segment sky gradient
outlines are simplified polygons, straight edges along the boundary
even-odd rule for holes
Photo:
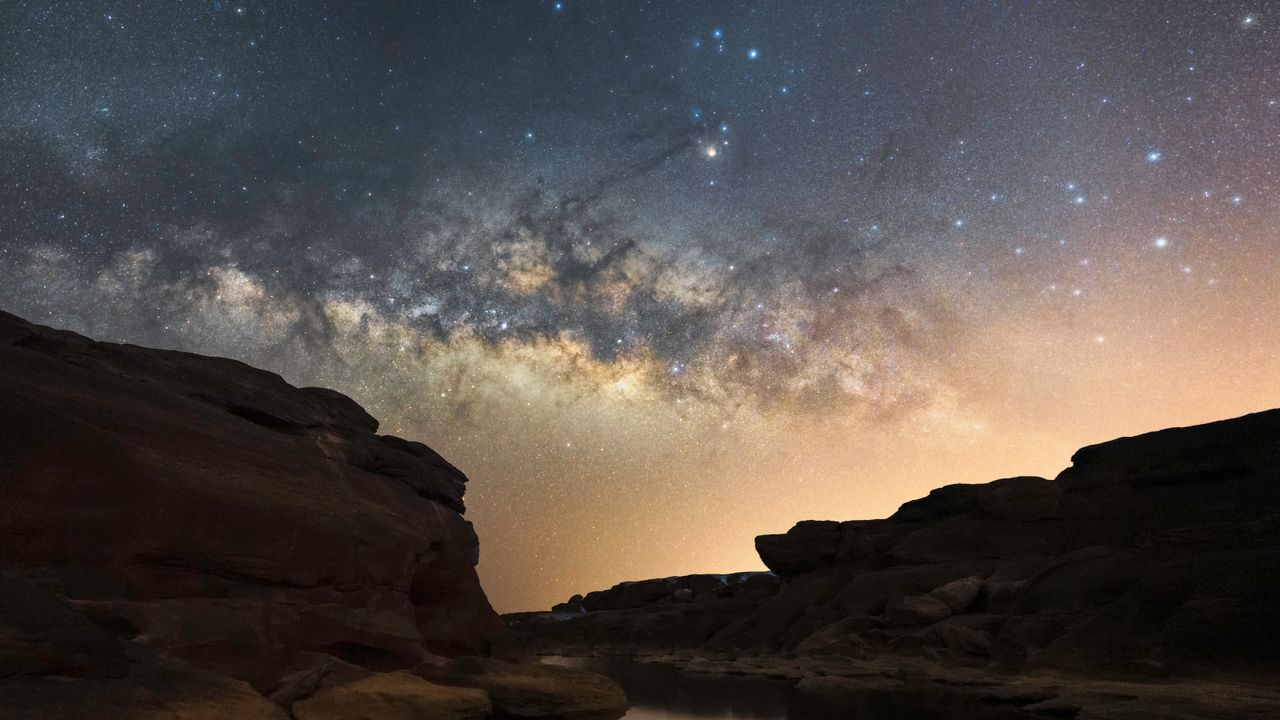
[[[939,485],[1059,471],[1081,444],[1280,406],[1280,5],[1268,2],[312,2],[14,2],[0,4],[0,308],[101,339],[224,355],[349,394],[383,421],[383,431],[427,442],[471,476],[467,502],[481,539],[481,579],[499,611],[533,609],[626,579],[760,567],[751,538],[809,518],[876,518]]]

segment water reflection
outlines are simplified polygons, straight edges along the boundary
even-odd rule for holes
[[[1028,717],[1013,710],[984,706],[968,699],[941,696],[936,693],[868,692],[857,697],[821,698],[799,692],[789,683],[760,677],[683,673],[669,666],[632,662],[624,658],[608,657],[579,658],[548,656],[542,662],[584,669],[610,676],[624,687],[632,706],[625,716],[626,720],[705,720],[710,718],[736,720],[1017,720]]]

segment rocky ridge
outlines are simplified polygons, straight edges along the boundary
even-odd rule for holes
[[[755,545],[774,580],[756,580],[758,596],[734,591],[679,593],[700,576],[625,584],[548,612],[508,617],[532,650],[567,653],[636,653],[693,670],[761,674],[785,678],[817,693],[862,693],[929,684],[1038,712],[1066,717],[1271,717],[1280,709],[1280,607],[1272,591],[1280,581],[1280,409],[1204,425],[1164,430],[1082,448],[1057,478],[1013,477],[984,484],[943,486],[881,521],[802,521],[785,534],[759,536]]]

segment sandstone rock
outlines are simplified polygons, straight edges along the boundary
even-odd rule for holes
[[[1280,433],[1280,411],[1271,410],[1222,421],[1189,427],[1167,429],[1081,448],[1072,457],[1072,465],[1057,476],[1057,482],[1068,490],[1083,490],[1108,486],[1153,487],[1208,483],[1213,484],[1246,478],[1261,473],[1274,475],[1276,467],[1280,464],[1280,447],[1273,441]]]
[[[943,600],[927,595],[906,596],[891,604],[886,608],[885,617],[892,625],[907,626],[928,625],[945,619],[953,615],[953,610]]]
[[[287,708],[297,701],[310,696],[318,690],[329,671],[328,665],[322,664],[288,674],[282,678],[265,694],[268,698],[279,705]]]
[[[30,324],[0,312],[0,536],[0,564],[10,573],[31,578],[112,629],[170,653],[259,684],[280,676],[281,667],[297,652],[322,652],[379,670],[416,665],[426,652],[483,652],[504,630],[475,578],[476,537],[461,515],[464,476],[424,445],[376,434],[377,422],[350,399],[331,390],[292,387],[279,376],[227,359],[104,343]]]
[[[409,673],[397,672],[374,675],[355,682],[324,690],[293,704],[292,715],[297,720],[481,720],[490,714],[492,707],[485,692],[475,689],[434,684]]]
[[[669,598],[672,592],[677,586],[675,578],[660,578],[649,580],[621,583],[607,590],[588,593],[583,599],[582,604],[583,608],[588,611],[615,610],[645,606]]]
[[[711,614],[701,606],[705,593],[696,590],[693,603],[673,603],[653,586],[657,600],[532,627],[533,640],[572,640],[577,646],[621,651],[686,649],[733,660],[702,663],[718,672],[754,672],[752,656],[773,659],[772,673],[800,672],[815,657],[927,677],[941,667],[953,675],[960,669],[983,668],[963,682],[1003,686],[1011,677],[1088,677],[1099,683],[1163,681],[1159,696],[1210,678],[1274,678],[1280,672],[1280,604],[1275,601],[1275,587],[1280,584],[1280,409],[1191,428],[1177,428],[1083,448],[1073,457],[1073,466],[1051,481],[1034,477],[1007,478],[982,485],[948,485],[904,505],[889,520],[800,522],[784,534],[756,538],[762,561],[780,576],[781,587],[758,600],[743,593]],[[1094,699],[1081,711],[1081,717],[1120,713],[1123,702],[1113,702],[1103,711]],[[1280,696],[1258,702],[1266,709],[1258,717],[1276,714]],[[1042,700],[1062,694],[1035,689]],[[1164,700],[1143,707],[1169,710]],[[883,618],[881,627],[865,618]]]
[[[672,602],[707,601],[736,598],[760,600],[777,592],[780,582],[772,573],[756,572],[727,574],[705,574],[671,577],[620,583],[606,590],[594,591],[584,596],[576,595],[568,601],[552,606],[552,612],[567,613],[625,610]]]
[[[1062,489],[1055,483],[1044,478],[1024,476],[994,481],[983,487],[977,498],[977,506],[980,511],[996,517],[1029,522],[1051,518],[1057,513]]]
[[[954,624],[941,623],[938,627],[939,638],[944,645],[950,649],[965,653],[984,656],[990,654],[993,640],[990,634],[981,630]]]
[[[926,497],[906,502],[899,509],[890,519],[899,523],[934,522],[953,516],[971,512],[977,508],[978,497],[982,486],[971,484],[953,484],[934,489]]]
[[[120,678],[67,679],[58,677],[15,677],[0,682],[0,717],[10,720],[184,720],[290,720],[281,707],[261,696],[245,683],[184,664],[147,656],[130,665],[127,676]]]
[[[840,524],[833,521],[805,521],[797,524],[784,535],[762,535],[755,539],[756,550],[764,563],[771,571],[783,575],[801,574],[827,565],[836,560],[841,544]]]
[[[70,608],[59,599],[30,582],[0,575],[0,679],[17,675],[53,675],[77,677],[123,677],[127,670],[124,644]]]
[[[552,612],[561,613],[576,613],[587,612],[583,604],[584,600],[583,596],[579,594],[575,594],[567,602],[558,604],[552,607]]]
[[[572,718],[622,712],[628,707],[625,694],[617,683],[603,676],[559,666],[519,663],[475,657],[460,657],[439,665],[424,665],[414,670],[417,674],[435,683],[482,689],[489,694],[495,711],[509,718]]]
[[[942,601],[949,609],[951,613],[956,614],[962,613],[972,605],[982,587],[983,583],[981,578],[971,576],[953,581],[930,591],[929,596]]]

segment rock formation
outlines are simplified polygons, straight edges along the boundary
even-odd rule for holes
[[[945,486],[906,504],[889,519],[860,521],[804,521],[784,534],[760,536],[755,542],[761,559],[781,581],[776,593],[740,600],[697,592],[687,604],[655,589],[679,586],[681,579],[633,583],[624,604],[580,601],[580,613],[526,614],[510,618],[534,647],[605,651],[698,651],[684,658],[761,658],[755,665],[776,673],[822,660],[823,674],[840,675],[839,667],[902,674],[909,667],[929,667],[932,674],[977,673],[988,684],[1034,677],[1066,677],[1143,683],[1231,678],[1273,682],[1280,674],[1280,489],[1280,409],[1200,426],[1160,431],[1083,448],[1058,478],[1014,477],[983,484]]]
[[[484,717],[490,705],[486,691],[440,687],[405,671],[453,654],[484,654],[507,632],[477,580],[478,540],[462,513],[465,476],[426,445],[376,433],[379,423],[352,400],[332,390],[293,387],[278,376],[232,360],[100,342],[42,327],[0,312],[0,693],[0,717],[285,718],[285,708],[323,691],[334,701],[300,707],[297,717],[332,717],[332,709],[376,698],[387,707],[413,707],[442,698],[462,717]]]

